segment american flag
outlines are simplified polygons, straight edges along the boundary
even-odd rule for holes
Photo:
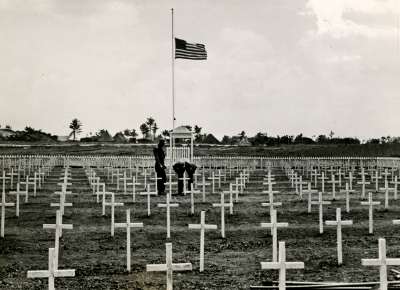
[[[184,40],[176,38],[175,39],[175,57],[176,59],[181,58],[181,59],[202,60],[206,60],[207,58],[207,53],[205,49],[205,45],[194,43],[196,44],[189,43]]]

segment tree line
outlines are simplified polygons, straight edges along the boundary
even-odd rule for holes
[[[372,138],[362,142],[357,137],[336,137],[334,132],[332,131],[327,135],[322,134],[317,136],[307,137],[301,133],[297,135],[269,136],[268,134],[259,132],[253,136],[248,137],[244,130],[233,136],[226,135],[220,140],[211,133],[204,133],[203,128],[197,125],[186,125],[185,127],[194,133],[194,142],[200,144],[240,145],[269,146],[291,145],[302,144],[319,144],[323,145],[330,144],[340,144],[345,145],[366,143],[367,144],[389,144],[400,143],[400,137],[383,136],[380,138]],[[125,129],[118,132],[112,136],[107,129],[101,129],[94,133],[89,133],[86,137],[80,138],[80,142],[114,142],[123,143],[127,142],[136,143],[153,143],[162,138],[169,139],[170,131],[166,129],[161,130],[157,124],[155,119],[150,116],[139,126],[140,136],[136,129]],[[0,134],[0,141],[24,141],[28,142],[43,141],[57,141],[58,137],[33,128],[27,125],[23,131],[13,131],[10,125],[3,126],[3,129],[0,124],[0,130],[7,130],[14,133],[10,135]],[[70,141],[77,141],[77,137],[82,133],[83,124],[79,119],[75,118],[67,125],[71,131],[68,137]]]

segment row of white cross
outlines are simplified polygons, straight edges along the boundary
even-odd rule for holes
[[[0,207],[1,211],[0,224],[0,237],[4,238],[5,233],[5,229],[6,207],[15,207],[15,216],[19,218],[20,212],[20,195],[25,195],[25,203],[29,202],[28,201],[29,195],[29,186],[32,185],[33,187],[33,196],[36,197],[37,187],[41,188],[43,182],[45,177],[50,173],[50,169],[42,170],[40,167],[38,172],[34,172],[34,177],[32,178],[26,175],[26,182],[20,181],[17,182],[15,191],[10,191],[9,194],[15,196],[15,202],[6,202],[6,181],[10,179],[10,189],[12,189],[14,183],[13,176],[18,175],[18,180],[20,175],[13,172],[13,168],[11,168],[11,172],[7,175],[5,170],[3,170],[0,179],[2,182],[2,187]],[[21,185],[25,185],[25,188],[22,192]],[[6,176],[10,174],[10,178]]]
[[[286,269],[295,268],[301,268],[305,265],[300,262],[286,262],[284,242],[279,242],[279,257],[275,258],[278,254],[276,249],[273,258],[273,262],[261,263],[263,269],[280,269],[280,290],[282,285],[285,285],[285,273]],[[182,270],[191,270],[193,266],[189,263],[177,264],[172,263],[172,244],[166,244],[166,264],[147,265],[147,271],[167,271],[167,289],[172,289],[172,272]],[[55,260],[57,256],[55,253],[56,246],[51,254],[51,248],[49,251],[49,269],[45,274],[49,281],[50,286],[50,276],[52,276],[54,286],[54,277],[61,277],[63,275],[67,276],[75,270],[58,270]],[[201,214],[201,223],[198,225],[188,225],[192,229],[201,229],[200,250],[200,272],[204,267],[204,231],[207,229],[217,229],[217,225],[209,225],[205,224],[205,215],[203,211]],[[268,191],[270,198],[270,202],[265,204],[271,208],[271,223],[264,223],[264,226],[271,227],[271,231],[276,233],[276,230],[279,226],[276,220],[276,212],[271,206],[278,205],[273,202],[272,177],[269,173],[269,177],[267,177]],[[130,223],[130,212],[128,209],[126,213],[127,218],[125,223],[115,223],[115,227],[126,228],[127,234],[127,263],[130,268],[130,229],[134,227],[142,227],[143,223]],[[339,240],[341,241],[341,225],[350,225],[353,221],[342,221],[341,216],[340,209],[337,209],[336,221],[327,221],[326,224],[337,226],[338,248],[338,259],[339,257]],[[212,206],[221,207],[221,229],[222,224],[224,208],[231,206],[232,202],[225,204],[224,199],[224,194],[221,192],[221,202]],[[166,204],[159,204],[158,207],[165,207],[167,210],[167,216],[170,207],[175,205],[170,203],[170,196],[166,195]],[[382,267],[381,250],[380,253],[380,261],[374,263]],[[116,205],[113,192],[112,197],[111,206]],[[61,210],[61,194],[60,196],[60,209],[56,214],[62,216]],[[50,257],[53,257],[53,266],[50,265]],[[276,248],[277,240],[273,244],[273,248]],[[362,265],[370,263],[371,266],[374,262],[366,262]],[[281,226],[288,226],[287,223],[283,223]],[[319,204],[323,203],[321,196]],[[167,218],[167,229],[169,223]],[[384,280],[381,274],[381,281]],[[114,225],[114,221],[112,221],[112,226]],[[57,271],[66,271],[63,273]],[[65,191],[63,186],[62,192]],[[397,260],[395,259],[386,259],[389,260]],[[34,276],[35,274],[30,274]],[[341,250],[341,242],[340,243]]]
[[[59,241],[62,236],[63,230],[73,230],[73,224],[63,224],[64,206],[72,206],[72,203],[66,203],[66,195],[73,194],[69,191],[67,191],[67,186],[73,185],[70,181],[72,177],[69,171],[69,168],[65,168],[63,176],[60,178],[63,182],[56,184],[61,186],[61,191],[55,192],[55,194],[58,194],[60,199],[59,203],[51,203],[50,206],[56,206],[60,208],[56,212],[56,224],[43,224],[43,229],[51,229],[55,230],[55,239],[54,248],[49,248],[48,259],[48,270],[37,270],[27,271],[27,278],[48,278],[48,290],[55,290],[55,278],[60,277],[75,277],[75,269],[58,269],[59,259],[59,255],[60,245]]]

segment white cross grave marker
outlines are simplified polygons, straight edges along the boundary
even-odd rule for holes
[[[212,206],[215,207],[219,207],[221,211],[221,234],[222,238],[225,238],[225,207],[230,207],[231,205],[231,203],[225,203],[224,200],[224,193],[221,193],[221,198],[220,203],[213,203]]]
[[[1,238],[4,238],[5,219],[5,213],[6,207],[10,207],[16,205],[13,203],[6,203],[6,199],[5,201],[6,195],[4,190],[2,193],[2,200],[0,204],[1,208],[1,232],[0,234]]]
[[[17,185],[16,191],[12,191],[8,194],[15,195],[16,199],[16,203],[15,201],[16,207],[16,217],[19,217],[20,207],[20,195],[26,193],[22,191],[20,191],[20,185],[18,182]]]
[[[322,192],[319,192],[319,197],[318,201],[313,201],[312,204],[319,205],[319,231],[321,235],[323,232],[323,205],[328,205],[332,203],[328,201],[323,201],[322,194]]]
[[[376,205],[380,205],[380,202],[374,202],[372,198],[372,193],[370,192],[369,191],[368,202],[361,202],[361,205],[368,205],[369,207],[369,234],[373,234],[373,206]]]
[[[173,207],[177,207],[180,205],[176,203],[171,203],[170,201],[170,197],[167,193],[166,198],[166,203],[164,204],[158,204],[157,206],[161,208],[166,208],[167,230],[167,238],[170,238],[170,208]]]
[[[386,240],[382,238],[380,238],[378,244],[379,242],[379,249],[378,247],[379,255],[378,259],[362,259],[361,261],[363,266],[379,266],[380,270],[380,290],[387,290],[388,288],[387,273],[387,266],[396,266],[400,265],[400,258],[387,258],[386,255]]]
[[[43,224],[43,229],[55,229],[55,238],[54,257],[54,261],[55,269],[58,269],[59,248],[59,239],[62,235],[62,230],[66,229],[68,230],[72,230],[74,225],[70,224],[63,224],[62,221],[62,215],[59,209],[56,212],[56,224]]]
[[[50,290],[54,290],[54,281],[56,277],[74,277],[75,275],[75,270],[69,269],[60,270],[55,267],[54,262],[54,248],[49,248],[48,269],[49,270],[42,270],[28,271],[27,274],[27,278],[48,278],[48,289]]]
[[[173,271],[191,271],[192,269],[192,264],[190,263],[173,263],[172,254],[172,243],[166,243],[166,263],[164,264],[151,264],[146,266],[146,271],[149,272],[166,272],[167,274],[167,290],[173,290]]]
[[[145,192],[141,192],[140,195],[146,195],[147,197],[147,216],[150,216],[151,214],[151,195],[157,196],[157,192],[151,192],[150,189],[150,184],[148,184],[147,187],[147,191]]]
[[[127,255],[127,271],[130,272],[131,270],[131,228],[141,228],[143,227],[143,223],[131,223],[130,214],[130,209],[126,209],[126,222],[124,223],[115,223],[115,228],[123,228],[126,230],[127,238],[127,249],[126,247]]]
[[[288,223],[286,222],[277,223],[277,211],[274,209],[272,209],[271,216],[271,222],[269,223],[261,223],[261,227],[264,227],[271,228],[272,238],[272,261],[275,262],[277,261],[278,252],[277,254],[278,249],[277,240],[278,242],[277,233],[277,229],[280,227],[288,227]]]
[[[111,192],[110,193],[111,197],[111,201],[109,202],[107,202],[103,203],[107,206],[111,206],[111,236],[114,236],[115,218],[115,206],[122,206],[125,204],[123,203],[116,203],[115,200],[115,193]]]
[[[338,265],[342,265],[343,261],[342,246],[342,226],[350,225],[354,224],[352,220],[342,220],[341,217],[341,208],[337,208],[336,211],[336,221],[326,221],[326,225],[331,226],[336,226],[337,228],[337,251],[338,261]]]
[[[199,258],[200,264],[200,272],[204,272],[204,245],[205,231],[206,229],[215,230],[217,229],[217,225],[206,224],[205,221],[205,211],[201,211],[201,220],[200,224],[189,224],[188,227],[190,229],[195,229],[200,230],[200,260]]]
[[[346,212],[349,213],[350,211],[350,193],[354,193],[355,191],[356,190],[351,190],[349,187],[349,183],[346,183],[345,188],[345,190],[341,190],[340,193],[345,193],[346,205]]]
[[[286,259],[286,255],[285,242],[279,242],[279,255],[278,262],[261,262],[261,269],[278,269],[279,271],[279,290],[285,290],[286,288],[286,270],[289,269],[303,269],[304,267],[304,263],[302,262],[287,262]]]

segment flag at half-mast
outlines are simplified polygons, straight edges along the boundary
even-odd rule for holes
[[[207,52],[204,44],[190,43],[186,42],[186,41],[181,39],[175,38],[175,58],[196,60],[206,60],[207,58]]]

